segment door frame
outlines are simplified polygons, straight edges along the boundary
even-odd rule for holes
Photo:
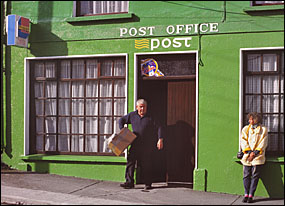
[[[155,55],[160,54],[158,55],[165,54],[196,54],[196,81],[196,101],[195,122],[196,120],[195,127],[195,164],[194,169],[197,169],[198,167],[198,113],[198,99],[199,83],[199,75],[198,64],[199,60],[198,54],[198,50],[192,50],[190,51],[179,51],[159,52],[150,52],[138,53],[134,53],[134,105],[134,110],[136,110],[136,104],[138,93],[138,73],[139,69],[137,66],[138,56],[147,55],[151,54]]]

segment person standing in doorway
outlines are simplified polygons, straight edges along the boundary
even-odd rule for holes
[[[131,112],[124,116],[119,119],[119,128],[121,129],[127,124],[132,124],[133,133],[138,136],[132,143],[127,156],[127,161],[125,175],[126,182],[119,185],[126,189],[134,188],[134,173],[136,162],[139,161],[141,166],[141,170],[144,178],[145,190],[151,189],[152,181],[152,156],[153,152],[156,148],[160,150],[163,149],[163,145],[162,128],[156,124],[152,118],[147,112],[147,102],[143,99],[139,99],[136,103],[136,111]]]
[[[260,173],[265,162],[265,152],[268,142],[268,131],[266,127],[262,125],[262,119],[261,115],[255,112],[253,112],[248,114],[248,118],[249,124],[242,129],[240,141],[241,149],[244,154],[242,159],[240,160],[243,165],[243,181],[245,194],[242,202],[252,203],[255,191],[257,187],[260,176]]]

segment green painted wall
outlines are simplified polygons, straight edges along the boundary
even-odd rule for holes
[[[194,189],[235,194],[243,194],[242,177],[242,166],[234,160],[238,147],[239,123],[239,86],[240,48],[279,47],[284,47],[284,10],[284,6],[268,6],[263,8],[280,10],[252,11],[249,1],[191,1],[176,1],[172,2],[156,1],[131,1],[129,7],[129,14],[91,17],[73,18],[73,1],[11,1],[11,14],[16,14],[31,19],[31,34],[29,38],[29,49],[14,47],[4,47],[5,64],[6,72],[3,79],[4,103],[4,123],[3,128],[5,149],[1,160],[15,168],[36,171],[98,179],[103,179],[115,181],[123,181],[125,165],[122,159],[120,163],[109,157],[96,157],[84,156],[67,158],[63,157],[23,157],[24,151],[24,58],[30,57],[83,55],[127,53],[129,69],[128,74],[128,111],[132,111],[134,107],[134,53],[151,52],[184,51],[200,51],[199,79],[198,132],[197,168],[194,172]],[[256,193],[256,196],[284,197],[284,158],[280,161],[267,163]],[[171,41],[178,37],[192,37],[191,46],[187,47],[183,44],[178,48],[171,46],[167,48],[160,47],[156,49],[135,49],[135,40],[148,39],[158,39],[161,43],[166,37]],[[171,35],[167,33],[166,28],[170,25],[200,24],[198,23],[218,23],[218,32],[195,33],[186,34],[182,31]],[[137,29],[141,27],[154,27],[152,36],[148,31],[144,37],[139,35],[133,36],[127,34],[120,37],[120,28]],[[112,170],[117,170],[117,175],[113,175]]]

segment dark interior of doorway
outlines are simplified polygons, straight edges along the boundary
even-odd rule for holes
[[[148,103],[148,111],[157,122],[164,127],[164,149],[160,151],[158,149],[153,156],[153,172],[154,182],[166,182],[171,183],[175,182],[184,183],[193,183],[193,178],[195,146],[195,102],[196,96],[195,94],[196,54],[160,54],[158,55],[144,55],[138,56],[137,68],[140,70],[140,61],[147,58],[152,58],[156,60],[158,64],[158,68],[166,76],[157,78],[151,77],[143,77],[139,70],[137,74],[138,84],[137,97],[146,99]],[[138,167],[137,182],[143,182],[143,177]]]
[[[148,111],[152,116],[164,129],[164,149],[160,151],[158,149],[153,156],[153,170],[154,182],[184,182],[193,183],[194,156],[194,144],[192,136],[194,136],[194,128],[192,127],[184,121],[177,121],[171,122],[169,119],[169,110],[168,106],[169,100],[169,84],[179,82],[182,80],[143,80],[139,82],[139,87],[138,98],[143,98],[147,100],[148,104]]]

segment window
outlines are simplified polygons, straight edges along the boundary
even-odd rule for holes
[[[111,14],[124,13],[128,13],[128,9],[129,3],[128,1],[76,1],[76,16],[85,16],[96,15]]]
[[[244,86],[243,84],[244,92],[243,112],[244,125],[248,124],[246,116],[249,112],[258,112],[262,114],[263,118],[263,123],[268,129],[269,144],[268,144],[267,153],[272,156],[284,156],[284,50],[269,50],[265,51],[249,51],[244,53]]]
[[[284,4],[284,1],[252,1],[252,6],[256,6],[271,5],[277,5]]]
[[[118,123],[119,118],[125,114],[126,96],[125,90],[126,80],[126,65],[124,57],[105,58],[68,59],[44,60],[42,61],[38,60],[32,61],[31,68],[31,97],[30,101],[31,119],[30,134],[34,138],[30,146],[33,153],[47,153],[45,152],[68,154],[77,154],[81,153],[86,154],[92,153],[101,154],[112,154],[107,145],[105,140],[115,132],[119,132]]]

